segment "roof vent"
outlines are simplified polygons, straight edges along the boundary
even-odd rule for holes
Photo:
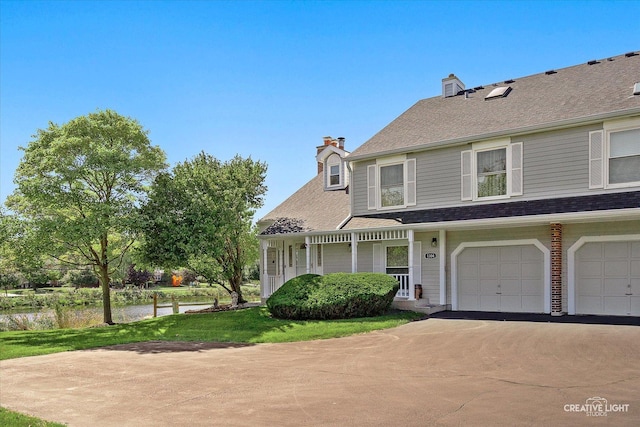
[[[485,88],[482,86],[478,86],[472,89],[476,91],[481,90]]]
[[[640,82],[638,82],[634,84],[633,91],[633,95],[640,95]]]
[[[550,75],[555,74],[558,72],[554,70],[548,70],[550,71],[546,71],[545,74],[546,75]]]
[[[447,97],[452,97],[461,93],[465,90],[465,86],[454,74],[450,74],[446,79],[442,79],[442,96],[446,98]]]
[[[625,57],[631,57],[636,56],[639,54],[635,52],[629,52],[625,54]]]
[[[511,79],[504,81],[504,84],[510,84],[515,82],[515,80]]]
[[[586,64],[591,65],[599,64],[600,62],[596,60],[590,60],[592,61],[587,61],[589,62]]]
[[[509,86],[504,86],[502,87],[498,87],[492,90],[484,99],[487,100],[506,97],[511,91],[513,89]]]

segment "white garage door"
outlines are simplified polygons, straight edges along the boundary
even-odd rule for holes
[[[576,314],[630,315],[640,316],[640,242],[624,242],[592,242],[584,244],[576,253]]]
[[[458,255],[458,309],[466,311],[521,312],[544,313],[544,255],[537,247],[530,245],[518,246],[466,248]]]

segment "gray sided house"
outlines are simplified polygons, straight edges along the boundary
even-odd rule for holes
[[[327,138],[317,149],[318,175],[260,220],[262,299],[268,298],[283,282],[304,273],[381,272],[394,276],[400,283],[395,305],[405,308],[424,307],[435,310],[547,313],[554,315],[597,314],[640,316],[640,51],[468,89],[455,74],[442,80],[442,95],[421,100],[352,152],[345,151],[344,138]]]

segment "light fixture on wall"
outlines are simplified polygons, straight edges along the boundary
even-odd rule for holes
[[[438,245],[438,241],[436,237],[434,237],[433,239],[432,237],[431,246],[433,247],[437,247]]]

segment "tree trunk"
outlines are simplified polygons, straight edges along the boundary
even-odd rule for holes
[[[248,302],[243,298],[241,287],[242,281],[242,273],[240,270],[239,275],[236,271],[232,279],[230,284],[233,291],[235,291],[238,295],[238,303],[240,304]]]
[[[103,314],[104,322],[110,325],[114,324],[112,317],[110,299],[109,276],[107,266],[100,266],[100,281],[102,290],[103,308]]]
[[[109,266],[107,250],[108,244],[108,237],[106,233],[101,238],[101,250],[99,267],[100,271],[100,280],[102,289],[103,301],[103,312],[104,322],[110,325],[114,324],[112,317],[110,299],[110,290],[109,285],[110,281],[109,274]]]

